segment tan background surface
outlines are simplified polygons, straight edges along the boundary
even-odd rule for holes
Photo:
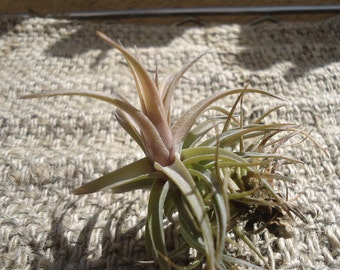
[[[46,90],[65,89],[92,90],[109,93],[115,90],[132,101],[136,100],[132,79],[120,55],[97,39],[94,34],[97,28],[113,38],[119,38],[130,50],[136,44],[147,67],[153,70],[157,61],[161,73],[173,71],[208,47],[211,51],[186,74],[193,80],[185,80],[180,83],[175,96],[174,115],[178,115],[199,99],[222,88],[233,88],[244,86],[250,79],[251,85],[282,96],[291,102],[272,116],[272,121],[285,121],[304,124],[330,154],[331,158],[325,157],[319,149],[306,141],[299,145],[287,149],[288,153],[304,161],[306,166],[287,168],[284,173],[294,175],[298,184],[289,186],[289,198],[295,200],[308,220],[307,225],[297,220],[293,239],[278,239],[266,233],[253,237],[274,269],[340,269],[339,188],[339,149],[340,135],[339,118],[340,54],[339,37],[340,21],[338,16],[329,20],[297,23],[263,21],[254,25],[224,25],[197,27],[151,26],[121,25],[114,21],[98,23],[48,19],[1,19],[0,24],[0,204],[0,269],[153,269],[142,262],[146,260],[142,232],[148,192],[137,191],[133,193],[115,195],[107,191],[87,196],[76,197],[70,194],[70,190],[141,156],[141,152],[118,126],[111,106],[85,98],[71,97],[36,100],[17,100],[20,95]],[[246,115],[256,115],[278,102],[249,95],[244,102]],[[240,251],[255,262],[261,263],[242,246]],[[231,106],[233,99],[226,99],[225,106]],[[280,184],[279,189],[285,193],[285,188]],[[174,235],[168,239],[176,240],[178,236]]]

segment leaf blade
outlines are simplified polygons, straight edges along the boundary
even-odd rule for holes
[[[167,257],[167,253],[165,237],[163,226],[163,211],[164,205],[169,188],[169,182],[160,180],[161,181],[155,181],[153,185],[150,193],[150,197],[148,205],[148,210],[146,228],[146,242],[148,247],[153,249],[154,256],[157,260],[161,269],[164,270],[170,270],[170,266],[165,258]]]
[[[20,97],[20,99],[25,99],[46,97],[65,96],[80,96],[89,97],[101,100],[109,103],[114,105],[120,109],[128,114],[134,121],[137,126],[137,128],[141,130],[141,133],[144,139],[145,149],[147,149],[148,156],[154,160],[162,164],[167,164],[171,161],[169,148],[165,144],[160,134],[157,129],[146,115],[132,105],[126,100],[115,94],[111,97],[106,95],[91,91],[54,91],[52,92],[46,92],[33,94]]]
[[[167,175],[172,182],[177,186],[186,197],[188,203],[190,207],[195,214],[196,221],[200,228],[205,243],[205,247],[207,259],[207,265],[208,269],[214,269],[217,265],[215,256],[216,256],[213,237],[208,216],[204,209],[204,204],[203,200],[196,187],[194,181],[191,176],[189,172],[180,159],[176,155],[174,163],[168,166],[162,166],[156,162],[154,166],[156,169],[162,172]]]
[[[246,89],[238,89],[221,91],[206,98],[197,103],[184,113],[182,115],[172,127],[171,129],[173,136],[175,151],[179,151],[182,147],[182,142],[188,132],[196,120],[197,117],[201,114],[212,104],[218,100],[227,96],[243,92],[246,93],[257,93],[283,100],[283,99],[275,95],[269,93],[265,91],[256,89]]]
[[[105,188],[119,188],[123,185],[131,185],[135,182],[140,181],[144,179],[153,179],[157,178],[161,176],[153,167],[149,159],[145,157],[116,170],[110,173],[96,179],[72,191],[76,195],[81,195],[96,192]],[[131,188],[135,188],[133,185]]]

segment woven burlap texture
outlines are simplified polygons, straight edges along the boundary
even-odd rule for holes
[[[142,233],[148,198],[148,191],[138,191],[125,194],[113,194],[109,191],[83,196],[72,195],[70,190],[141,157],[142,153],[116,122],[113,108],[108,104],[80,97],[64,97],[29,100],[17,100],[21,95],[49,90],[91,90],[108,93],[115,91],[137,105],[137,98],[132,79],[121,55],[98,39],[94,32],[99,29],[114,39],[119,39],[131,51],[137,46],[143,62],[152,72],[157,64],[161,74],[172,72],[206,49],[211,49],[186,75],[192,80],[182,80],[175,93],[173,111],[175,118],[191,105],[219,89],[244,87],[249,80],[252,87],[262,89],[289,99],[287,105],[271,116],[272,121],[302,123],[329,154],[329,158],[311,142],[306,141],[286,149],[287,153],[305,162],[305,166],[289,167],[285,172],[298,180],[296,185],[289,185],[289,198],[295,201],[307,218],[306,224],[297,219],[294,227],[295,237],[286,240],[277,238],[266,232],[256,238],[259,247],[274,269],[340,269],[339,184],[340,97],[339,93],[340,55],[340,17],[335,17],[326,21],[293,23],[264,21],[249,25],[226,25],[193,27],[175,26],[167,27],[120,25],[113,22],[93,23],[48,19],[1,20],[0,61],[0,144],[0,203],[0,269],[148,269],[148,265],[140,262],[149,260],[145,251]],[[247,95],[244,102],[245,115],[252,117],[278,104],[277,100],[257,96]],[[227,108],[235,100],[229,97],[224,104]],[[241,247],[244,257],[251,256],[248,250]],[[280,186],[284,195],[286,190]]]

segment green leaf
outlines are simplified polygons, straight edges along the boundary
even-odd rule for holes
[[[163,256],[164,260],[174,269],[179,270],[190,270],[197,269],[197,268],[201,263],[203,261],[204,257],[202,254],[197,254],[199,255],[195,256],[195,260],[190,263],[190,265],[188,265],[182,266],[177,264],[170,259],[170,258]]]
[[[256,89],[237,89],[233,90],[228,90],[219,92],[212,95],[204,99],[197,103],[184,113],[182,115],[172,127],[172,131],[174,143],[175,151],[179,153],[182,148],[183,140],[195,122],[198,116],[202,114],[211,104],[224,97],[243,92],[248,93],[258,93],[262,94],[282,100],[282,98],[264,91]]]
[[[180,229],[181,235],[190,246],[200,252],[204,252],[205,248],[204,249],[204,244],[201,232],[200,231],[199,225],[194,222],[195,218],[193,214],[190,210],[192,208],[188,207],[188,202],[186,198],[181,194],[174,199],[175,201],[178,212],[178,215],[180,223]]]
[[[200,124],[196,127],[191,130],[190,131],[185,138],[183,144],[183,149],[187,148],[192,147],[205,135],[215,126],[225,122],[225,120],[223,119],[217,119],[213,118],[215,119],[209,119]]]
[[[154,169],[149,159],[147,158],[143,158],[123,167],[116,170],[86,184],[72,191],[74,194],[79,195],[92,193],[101,190],[105,188],[112,188],[114,192],[124,192],[129,190],[133,190],[143,188],[150,188],[154,180],[163,176],[162,174]]]
[[[147,247],[152,249],[154,257],[157,258],[159,265],[162,270],[170,270],[170,267],[168,263],[165,259],[167,256],[166,242],[164,233],[163,218],[163,211],[164,205],[169,189],[169,182],[160,179],[159,181],[155,181],[151,189],[149,202],[148,205],[148,210],[146,228],[146,239]]]
[[[207,269],[217,269],[218,263],[216,260],[216,252],[214,246],[214,240],[211,226],[208,215],[205,210],[203,199],[200,194],[195,185],[195,183],[190,174],[190,173],[178,157],[176,155],[174,163],[168,166],[162,166],[155,162],[155,168],[168,176],[170,180],[174,183],[176,187],[180,189],[188,204],[190,208],[195,219],[194,221],[200,229],[204,241],[206,254],[207,258]]]
[[[240,138],[248,139],[253,137],[257,137],[274,131],[285,131],[294,126],[295,125],[289,124],[269,124],[267,125],[261,125],[251,126],[240,128],[231,129],[217,135],[213,136],[206,140],[201,143],[200,146],[215,146],[218,140],[221,146],[221,147],[225,147],[230,146],[232,147],[240,141]]]
[[[234,152],[237,154],[241,157],[246,158],[260,158],[264,159],[281,160],[286,160],[292,163],[296,163],[303,164],[303,162],[297,159],[291,158],[292,157],[283,156],[279,154],[271,153],[250,152],[245,152],[241,153]]]
[[[191,148],[183,149],[181,153],[181,158],[183,162],[186,166],[204,161],[215,161],[216,147],[197,147]],[[230,166],[241,167],[245,167],[251,171],[252,171],[251,166],[259,164],[260,163],[252,163],[232,152],[225,149],[219,149],[218,158],[221,163],[219,167]],[[215,162],[210,165],[214,166]]]
[[[271,269],[267,261],[261,253],[256,247],[253,243],[242,231],[239,226],[235,226],[234,229],[234,231],[238,236],[243,241],[248,245],[250,249],[254,251],[254,253],[256,253],[264,263],[267,268],[267,269]]]
[[[211,188],[210,192],[212,193],[213,205],[215,215],[216,217],[217,223],[216,248],[216,260],[219,261],[221,260],[225,246],[225,239],[227,231],[228,211],[226,207],[227,206],[228,198],[226,198],[226,193],[222,189],[223,187],[218,184],[213,174],[203,166],[197,164],[193,164],[191,169],[189,170],[192,175],[206,182]]]

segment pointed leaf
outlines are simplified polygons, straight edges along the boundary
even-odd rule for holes
[[[169,159],[170,153],[167,146],[164,143],[158,131],[150,120],[139,110],[132,105],[127,101],[116,94],[112,94],[112,97],[98,93],[89,91],[84,92],[82,91],[52,91],[54,92],[49,92],[27,95],[19,98],[24,99],[45,97],[60,96],[72,96],[76,95],[95,98],[109,103],[114,105],[120,109],[126,112],[134,121],[143,136],[144,140],[144,146],[148,153],[151,158],[156,161],[162,164],[169,164]]]
[[[154,82],[142,64],[123,47],[109,38],[101,32],[97,31],[97,35],[104,40],[104,41],[120,51],[126,59],[134,77],[138,92],[141,102],[143,111],[151,121],[159,132],[159,133],[168,149],[172,149],[172,135],[169,126],[168,127],[167,115],[164,109],[160,94]]]
[[[242,101],[246,88],[244,88],[242,92],[239,95],[233,105],[231,109],[229,114],[228,115],[223,128],[222,131],[223,132],[227,131],[228,130],[231,123],[232,116],[234,115],[234,111],[236,110],[237,104],[241,101]],[[240,121],[240,128],[242,124],[242,121]],[[241,106],[242,108],[242,105]]]
[[[218,140],[220,145],[224,147],[228,146],[233,148],[234,144],[239,142],[240,138],[243,136],[244,139],[248,138],[257,137],[264,134],[274,131],[286,131],[295,125],[289,124],[271,124],[267,125],[248,126],[248,127],[232,129],[217,135],[211,137],[200,144],[200,146],[215,146]]]
[[[261,90],[253,89],[236,89],[234,90],[228,90],[219,92],[208,97],[199,102],[183,114],[173,126],[172,129],[175,151],[178,152],[182,147],[183,140],[195,122],[198,116],[206,110],[210,105],[218,100],[227,96],[243,92],[248,93],[258,93],[262,94],[279,99],[284,100],[277,96]]]
[[[163,176],[153,168],[152,164],[148,158],[143,158],[123,167],[118,169],[84,185],[72,191],[74,194],[79,195],[93,193],[100,190],[107,188],[111,188],[115,191],[119,192],[123,187],[124,191],[130,186],[131,190],[136,189],[136,184],[140,184],[139,188],[143,188],[150,187],[155,179]]]
[[[286,106],[284,105],[281,105],[277,106],[269,110],[262,115],[254,121],[254,124],[260,124],[262,120],[266,118],[269,114],[279,109],[280,108]]]
[[[186,166],[204,161],[215,161],[216,147],[197,147],[193,148],[183,149],[181,153],[181,158],[183,162]],[[219,149],[218,158],[221,162],[221,166],[223,165],[222,162],[226,162],[230,166],[245,167],[251,171],[251,167],[254,163],[251,163],[245,159],[234,153],[225,149]]]
[[[158,106],[162,103],[157,89],[153,81],[146,70],[141,63],[122,46],[111,39],[101,32],[97,30],[96,34],[104,41],[113,47],[117,49],[123,54],[126,59],[131,70],[135,78],[137,84],[141,86],[139,94],[140,99],[145,105],[146,110],[150,113],[156,110],[156,114],[161,115],[160,109],[164,106]]]
[[[199,55],[191,61],[182,67],[178,72],[171,76],[169,76],[164,80],[160,89],[162,99],[164,106],[165,112],[169,114],[171,101],[173,93],[173,92],[177,84],[180,79],[188,69],[202,57],[206,54],[208,50],[206,50]]]
[[[251,152],[244,152],[242,153],[236,153],[239,155],[244,158],[258,158],[269,159],[267,158],[278,160],[286,160],[292,163],[296,163],[303,164],[303,162],[299,160],[285,156],[279,155],[281,154],[269,153]]]
[[[225,120],[223,119],[208,119],[196,127],[191,130],[190,131],[185,138],[184,143],[183,141],[183,146],[184,150],[186,148],[192,147],[205,135],[216,125],[218,125],[225,122]]]

